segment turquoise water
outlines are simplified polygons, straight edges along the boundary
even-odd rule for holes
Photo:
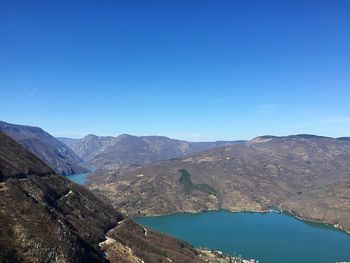
[[[230,254],[241,255],[246,258],[252,258],[257,259],[264,263],[300,263],[304,262],[321,263],[325,263],[341,261],[350,261],[350,235],[326,225],[306,222],[298,220],[289,215],[276,213],[251,213],[247,212],[233,213],[222,210],[220,211],[210,211],[197,214],[181,213],[165,216],[136,218],[135,221],[143,225],[168,234],[186,241],[197,247],[205,247],[218,250]]]
[[[74,182],[78,184],[82,185],[84,184],[86,180],[86,176],[87,176],[92,172],[96,170],[97,169],[89,168],[90,171],[85,173],[71,175],[66,177],[69,177],[67,178]]]

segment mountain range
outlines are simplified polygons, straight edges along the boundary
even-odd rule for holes
[[[350,233],[350,137],[333,138],[306,134],[286,136],[261,136],[248,141],[212,142],[188,142],[160,136],[134,136],[125,134],[117,137],[89,135],[81,139],[55,138],[40,128],[0,122],[0,214],[1,220],[0,237],[0,262],[208,262],[230,262],[231,258],[219,254],[197,249],[186,243],[138,225],[126,216],[162,215],[178,212],[196,212],[207,210],[227,209],[231,211],[251,211],[264,212],[272,209],[287,212],[301,219],[331,224]],[[68,180],[64,175],[85,171],[80,162],[100,169],[88,176],[87,186],[91,191]]]
[[[333,138],[311,135],[278,136],[262,136],[240,144],[214,148],[192,155],[165,161],[133,170],[100,169],[90,176],[86,185],[98,195],[108,199],[126,215],[161,215],[179,212],[197,212],[205,210],[227,209],[233,211],[267,211],[271,209],[278,209],[290,213],[297,217],[308,220],[331,224],[350,232],[350,141],[346,138]]]
[[[107,166],[115,168],[135,167],[139,167],[155,163],[161,161],[183,156],[216,147],[241,143],[245,141],[228,141],[206,142],[189,142],[181,140],[172,139],[162,136],[136,136],[125,134],[120,135],[116,137],[108,136],[98,136],[90,134],[81,139],[57,138],[62,142],[66,144],[77,155],[86,162],[87,166],[98,168]]]

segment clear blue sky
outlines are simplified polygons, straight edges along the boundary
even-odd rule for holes
[[[246,139],[265,134],[283,135],[301,133],[309,133],[331,136],[350,136],[350,1],[345,0],[313,1],[301,0],[279,1],[245,0],[240,1],[170,0],[148,1],[28,1],[0,0],[0,120],[15,123],[39,126],[56,136],[81,137],[89,133],[101,135],[117,135],[123,133],[142,135],[155,134],[190,140]]]

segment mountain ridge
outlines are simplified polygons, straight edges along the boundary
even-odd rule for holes
[[[74,153],[70,148],[42,129],[42,128],[33,126],[12,124],[0,121],[0,131],[2,131],[21,144],[35,155],[45,162],[57,172],[63,175],[69,175],[78,173],[87,172],[86,168],[79,166],[84,161]]]
[[[142,166],[173,158],[179,157],[201,151],[210,148],[226,145],[241,143],[245,141],[227,141],[205,142],[191,142],[180,140],[172,139],[165,136],[159,136],[155,135],[147,136],[138,136],[126,134],[122,134],[116,137],[108,136],[98,136],[90,134],[80,139],[75,140],[73,145],[67,138],[63,138],[61,142],[66,142],[76,154],[86,161],[86,165],[97,168],[105,166],[112,166],[116,168],[124,168],[130,166]]]

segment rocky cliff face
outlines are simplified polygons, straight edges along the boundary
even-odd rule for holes
[[[73,147],[80,139],[76,139],[64,137],[56,137],[56,139],[68,146],[71,150]]]
[[[190,142],[172,139],[162,136],[135,136],[124,134],[117,137],[113,137],[109,136],[101,137],[93,135],[89,135],[73,143],[64,138],[62,141],[67,143],[76,154],[86,161],[88,165],[98,168],[104,166],[108,166],[116,168],[122,168],[131,166],[136,167],[152,164],[156,162],[187,155],[207,149],[225,145],[229,145],[238,143],[242,143],[242,141],[238,141],[226,142],[222,141],[216,142]]]
[[[88,183],[89,188],[99,194],[108,198],[125,213],[131,215],[138,211],[142,214],[149,215],[166,214],[181,211],[197,212],[202,210],[223,208],[235,211],[249,210],[263,211],[272,207],[278,207],[299,217],[306,219],[335,224],[350,232],[350,141],[307,135],[294,136],[281,137],[265,136],[256,138],[243,144],[217,148],[208,150],[202,153],[178,159],[171,160],[154,165],[134,170],[120,170],[108,169],[97,171],[97,175],[91,177]]]
[[[0,230],[0,262],[104,262],[108,261],[113,263],[152,262],[205,262],[206,256],[186,243],[142,227],[122,215],[109,204],[100,200],[88,190],[71,182],[66,178],[57,174],[43,162],[6,135],[0,131],[0,217],[1,221]]]
[[[71,149],[79,156],[85,161],[88,162],[92,160],[97,156],[105,152],[108,152],[108,148],[112,146],[117,143],[118,139],[116,137],[106,136],[98,136],[91,134],[89,134],[81,139],[77,140],[75,144],[73,145]],[[110,159],[111,157],[107,158]]]
[[[87,169],[78,165],[84,161],[74,153],[70,148],[40,128],[36,127],[10,124],[5,122],[0,122],[0,131],[2,131],[22,145],[50,166],[58,173],[64,175],[69,175],[87,171]]]

